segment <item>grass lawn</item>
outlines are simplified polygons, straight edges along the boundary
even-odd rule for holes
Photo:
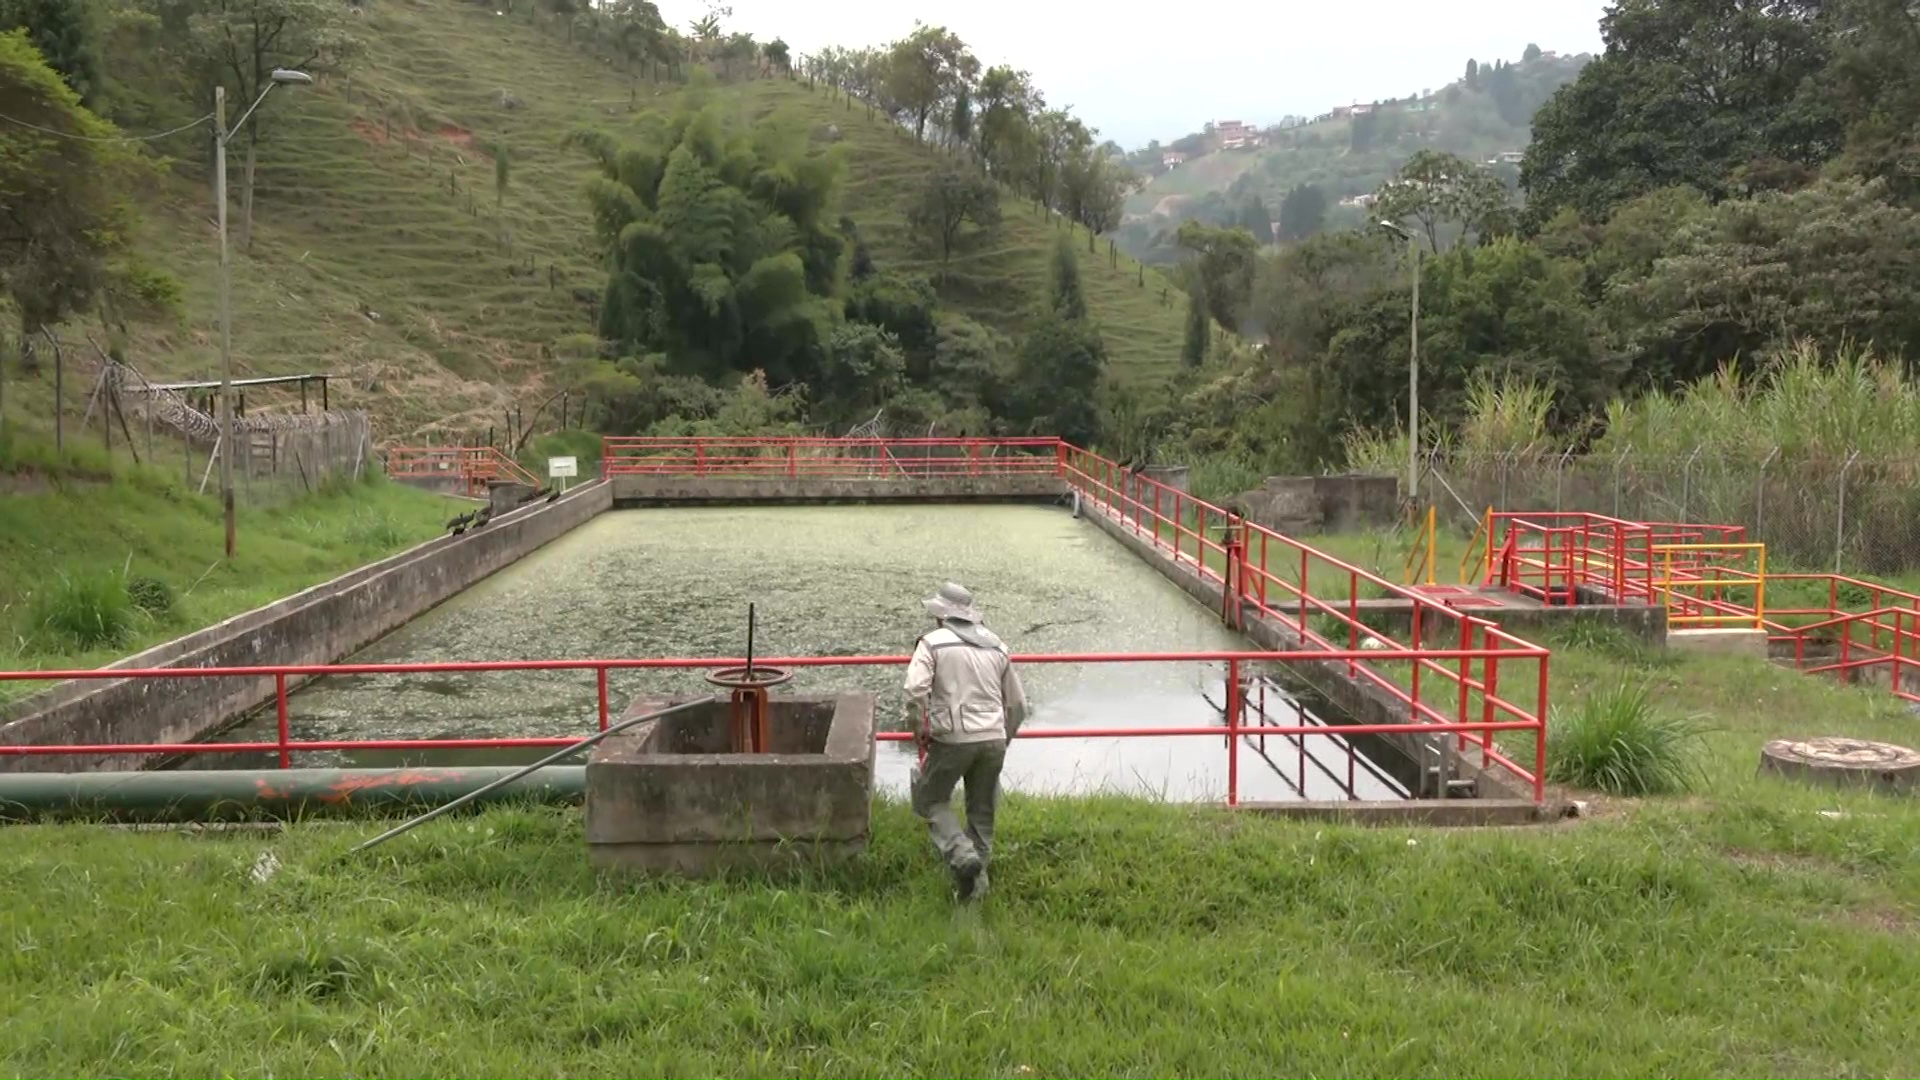
[[[1920,871],[1912,806],[1742,784],[1699,798],[1626,807],[1595,821],[1532,829],[1416,832],[1284,823],[1140,802],[1009,799],[992,897],[979,912],[956,912],[918,824],[902,806],[878,806],[873,847],[859,864],[790,881],[628,884],[595,878],[585,866],[577,811],[504,809],[430,825],[364,858],[344,851],[380,826],[304,824],[279,835],[149,835],[73,825],[0,831],[0,857],[13,869],[6,959],[0,962],[0,1071],[18,1075],[1326,1075],[1897,1075],[1920,1059]],[[249,872],[269,851],[280,868],[262,884]]]
[[[381,480],[336,485],[272,509],[243,508],[238,515],[236,557],[224,559],[224,524],[217,497],[189,492],[176,474],[129,466],[123,459],[115,470],[89,452],[56,459],[44,447],[24,446],[13,471],[0,470],[0,651],[0,667],[13,669],[94,667],[273,601],[436,536],[459,502]],[[171,612],[157,617],[135,611],[113,641],[88,645],[48,624],[47,601],[71,582],[125,581],[144,576],[162,581],[175,598]],[[0,702],[45,689],[43,682],[0,682]]]

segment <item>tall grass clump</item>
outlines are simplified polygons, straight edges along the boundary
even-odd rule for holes
[[[117,644],[126,640],[133,632],[138,611],[123,579],[113,572],[96,572],[74,575],[60,574],[55,582],[34,595],[29,623],[46,640],[41,643],[57,648],[70,645],[84,651]]]
[[[1698,774],[1695,757],[1699,733],[1691,722],[1658,713],[1645,685],[1622,684],[1595,692],[1574,711],[1555,710],[1549,721],[1547,778],[1554,782],[1621,796],[1672,794],[1689,790]]]
[[[1828,352],[1805,341],[1770,355],[1753,375],[1730,366],[1675,393],[1655,391],[1631,400],[1616,399],[1608,407],[1604,432],[1592,447],[1596,454],[1630,453],[1644,457],[1684,457],[1703,447],[1720,455],[1760,460],[1777,448],[1781,459],[1843,459],[1855,450],[1877,456],[1920,449],[1920,387],[1906,379],[1899,364],[1880,357],[1866,347],[1847,346]]]

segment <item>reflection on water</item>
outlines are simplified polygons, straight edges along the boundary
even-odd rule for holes
[[[991,625],[1018,652],[1163,652],[1248,648],[1210,613],[1087,523],[1058,508],[1002,506],[660,508],[604,514],[353,656],[361,663],[523,659],[739,656],[744,652],[747,604],[757,605],[757,656],[905,654],[929,625],[918,601],[947,579],[973,588]],[[293,694],[289,712],[295,738],[429,738],[586,735],[597,723],[595,676],[587,671],[331,677]],[[1225,665],[1131,663],[1092,665],[1028,665],[1021,674],[1035,707],[1032,728],[1218,725]],[[1061,793],[1107,790],[1179,800],[1217,800],[1225,794],[1225,741],[1209,737],[1022,741],[1008,759],[1006,781],[1014,790]],[[799,671],[790,687],[805,694],[858,688],[877,692],[882,726],[900,727],[908,714],[900,667],[848,667]],[[637,696],[709,692],[696,672],[615,671],[608,682],[614,716]],[[1287,799],[1291,785],[1256,757],[1242,757],[1241,792],[1246,799]],[[903,792],[912,752],[905,744],[882,744],[877,777],[882,789]],[[530,760],[538,754],[493,752],[413,754],[407,760],[450,764]],[[401,765],[400,755],[356,751],[349,755],[302,754],[298,764]],[[271,713],[226,736],[231,739],[272,738]],[[1310,796],[1340,797],[1310,779]]]

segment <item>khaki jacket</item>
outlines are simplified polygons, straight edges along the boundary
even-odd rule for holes
[[[1012,738],[1027,715],[1027,704],[1021,684],[1004,644],[991,633],[969,624],[963,627],[967,636],[943,626],[918,640],[908,670],[904,689],[925,709],[928,736],[937,741],[956,743],[979,742]]]

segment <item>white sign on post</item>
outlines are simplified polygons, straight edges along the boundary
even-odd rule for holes
[[[572,456],[565,457],[552,457],[548,458],[549,478],[558,480],[578,477],[578,467],[577,458]]]

